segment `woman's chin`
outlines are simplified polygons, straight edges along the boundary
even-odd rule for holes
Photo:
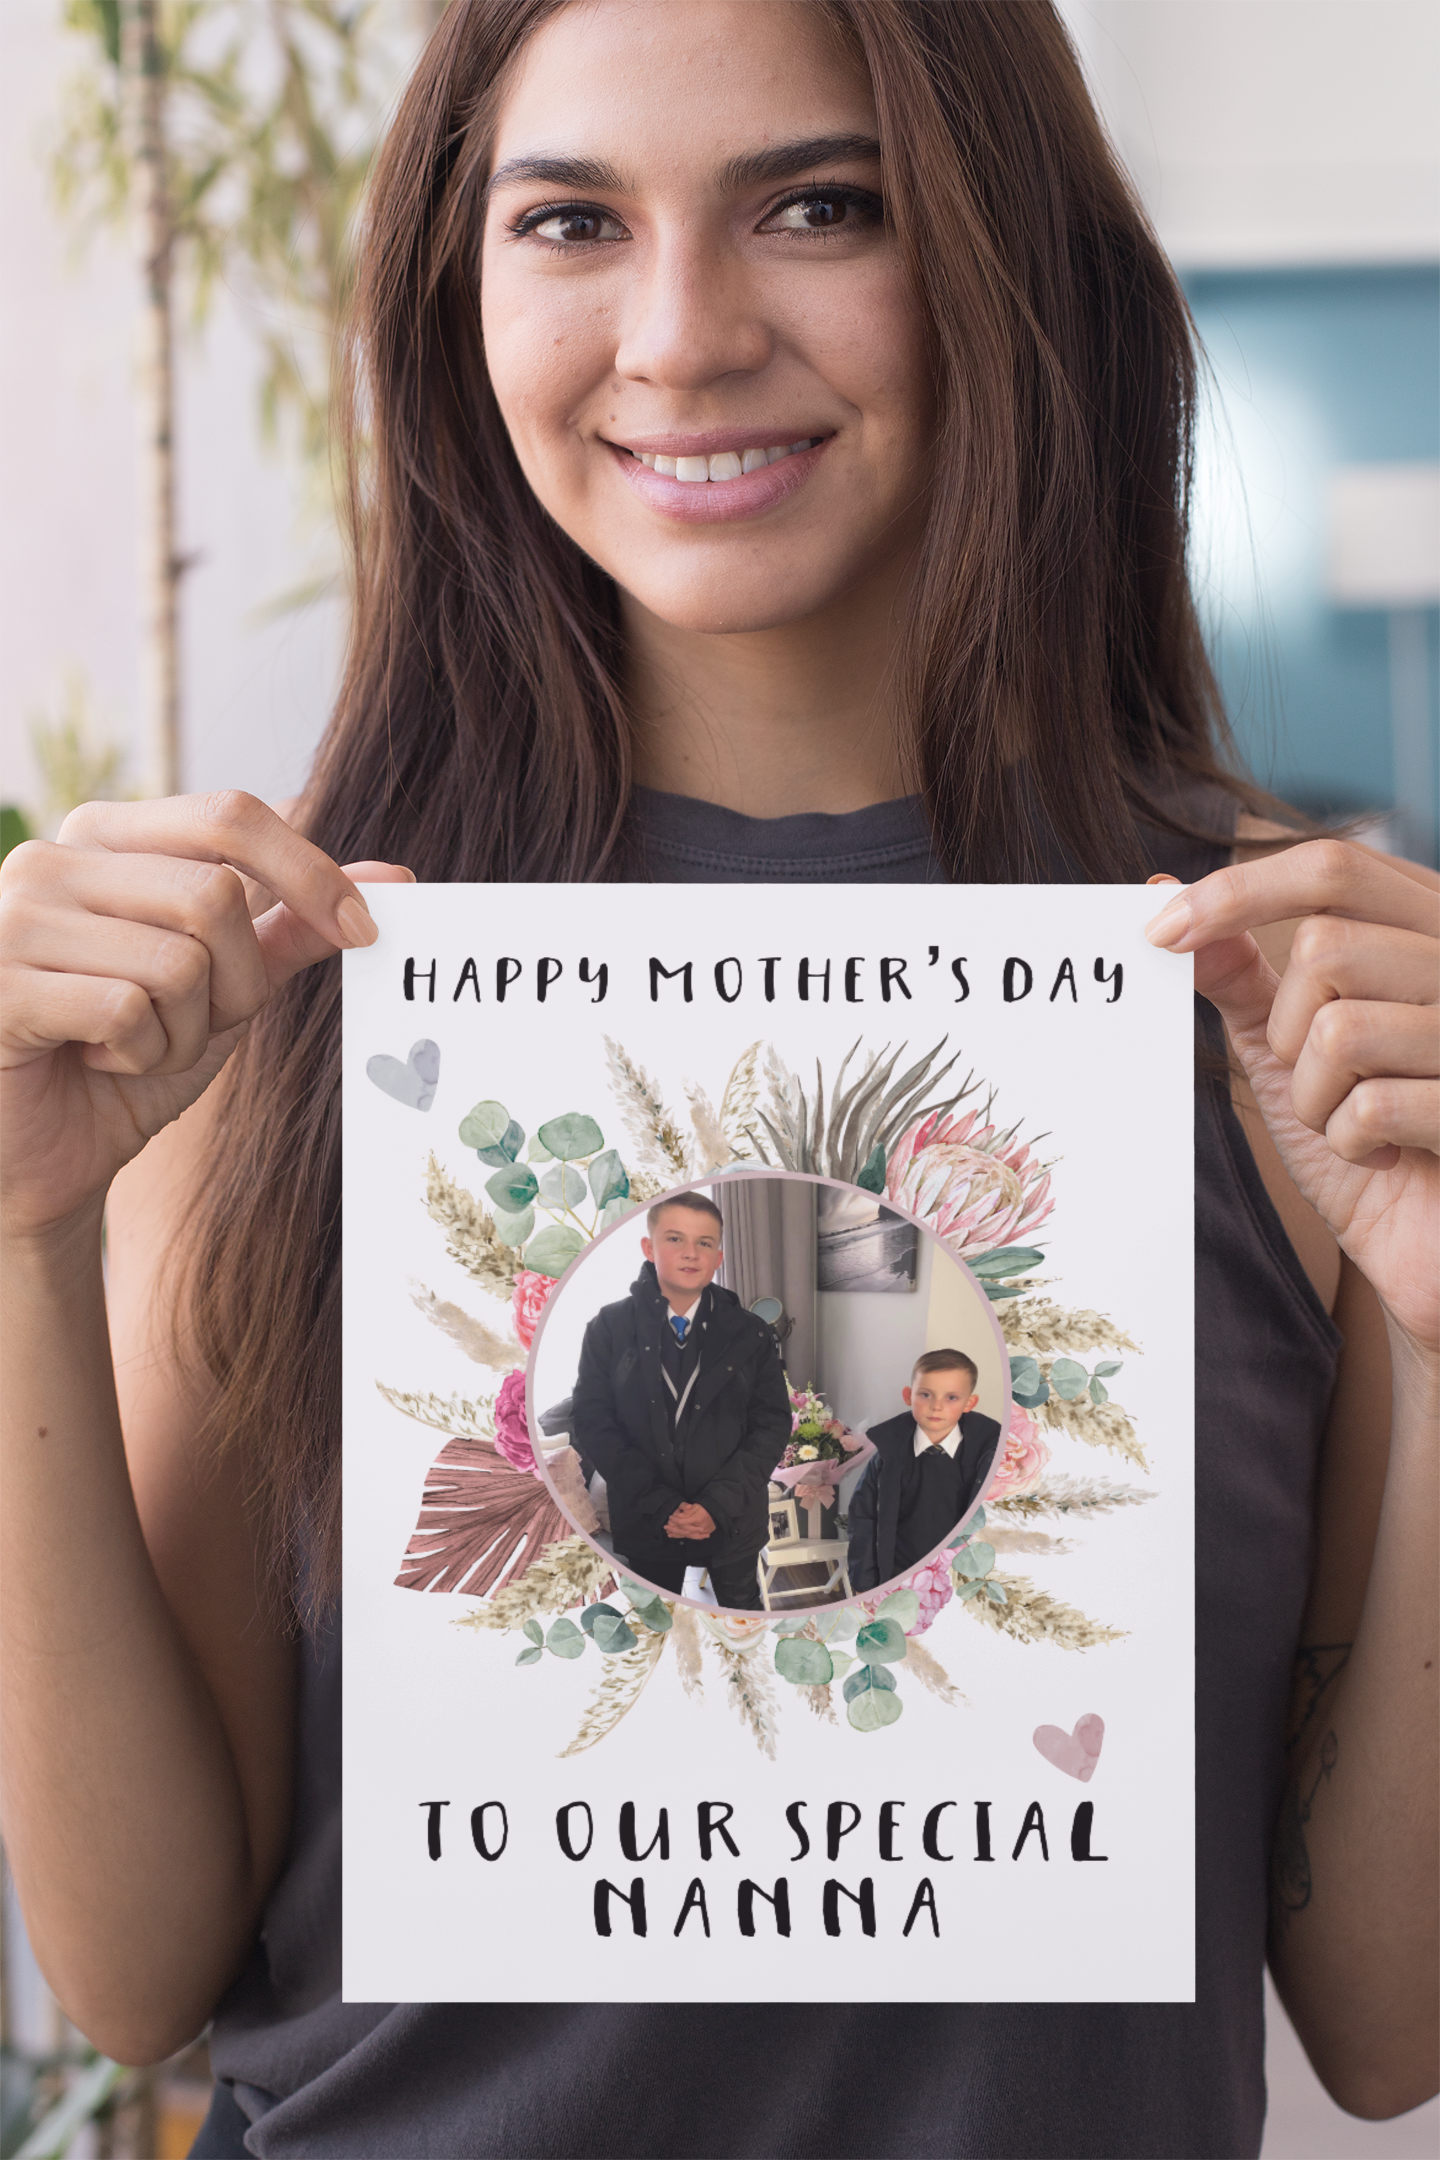
[[[821,616],[843,600],[853,584],[850,578],[797,579],[793,558],[771,564],[706,565],[703,571],[682,578],[642,576],[630,582],[609,565],[624,598],[652,618],[678,632],[700,635],[740,635],[778,630]]]

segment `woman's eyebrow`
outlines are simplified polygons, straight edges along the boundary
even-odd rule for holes
[[[538,183],[575,190],[596,189],[623,191],[623,184],[615,169],[604,161],[588,158],[538,155],[514,157],[498,167],[487,182],[487,194],[500,186],[519,183]]]
[[[737,192],[749,187],[780,181],[813,167],[842,161],[879,160],[881,147],[873,137],[846,133],[800,139],[736,156],[721,171],[718,184],[726,192]],[[541,184],[575,190],[594,189],[627,192],[624,182],[614,167],[599,159],[540,154],[516,156],[499,165],[488,181],[487,194],[504,185]]]

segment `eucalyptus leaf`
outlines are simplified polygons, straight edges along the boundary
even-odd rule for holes
[[[1042,1380],[1035,1391],[1028,1393],[1013,1388],[1014,1401],[1023,1409],[1030,1410],[1039,1406],[1049,1399],[1051,1390],[1048,1383]]]
[[[977,1578],[972,1580],[968,1580],[958,1585],[956,1594],[958,1602],[965,1602],[980,1594],[986,1587],[982,1580]]]
[[[986,1597],[991,1601],[1000,1604],[1008,1603],[1007,1593],[1002,1585],[993,1581],[986,1581],[983,1586]]]
[[[588,1182],[595,1205],[602,1210],[614,1199],[627,1197],[630,1189],[628,1176],[618,1151],[610,1147],[594,1157],[589,1164]]]
[[[850,1671],[857,1661],[849,1652],[835,1648],[830,1651],[834,1678],[841,1678]]]
[[[1028,1286],[1021,1284],[1009,1284],[986,1281],[982,1281],[981,1286],[990,1302],[998,1302],[1028,1294]]]
[[[542,1648],[532,1644],[521,1651],[517,1656],[515,1662],[517,1666],[529,1665],[541,1661],[544,1653]]]
[[[522,1247],[533,1231],[536,1219],[534,1207],[526,1207],[520,1214],[511,1214],[497,1206],[493,1216],[497,1235],[503,1243],[514,1248]]]
[[[903,1628],[897,1620],[886,1617],[876,1619],[861,1627],[856,1638],[856,1655],[870,1663],[883,1664],[902,1660],[907,1652],[907,1640]]]
[[[1115,1360],[1098,1362],[1094,1369],[1095,1376],[1106,1379],[1121,1370],[1123,1361]]]
[[[1084,1393],[1089,1384],[1089,1376],[1085,1368],[1075,1360],[1061,1357],[1052,1362],[1049,1377],[1051,1387],[1058,1396],[1067,1401],[1074,1400]]]
[[[542,1175],[539,1185],[539,1197],[542,1203],[553,1208],[566,1208],[572,1210],[583,1204],[587,1195],[586,1181],[581,1172],[567,1164],[557,1162]]]
[[[583,1655],[586,1639],[580,1628],[567,1618],[561,1617],[553,1623],[545,1639],[545,1647],[557,1656],[572,1660]]]
[[[818,1622],[820,1633],[825,1641],[832,1644],[852,1640],[858,1632],[861,1617],[853,1607],[847,1605],[834,1609],[831,1613],[819,1615]]]
[[[862,1732],[876,1731],[896,1723],[902,1714],[904,1705],[898,1693],[868,1692],[849,1702],[847,1706],[847,1718],[853,1728]]]
[[[634,1647],[639,1639],[626,1620],[617,1615],[602,1615],[596,1622],[592,1630],[593,1638],[599,1650],[608,1655],[615,1655]]]
[[[651,1603],[635,1606],[635,1614],[650,1632],[662,1635],[672,1629],[674,1624],[673,1613],[664,1602],[656,1598]]]
[[[558,1279],[583,1248],[585,1241],[580,1232],[569,1226],[546,1225],[532,1238],[524,1250],[525,1265],[530,1271]]]
[[[533,1163],[550,1161],[554,1159],[550,1150],[536,1136],[531,1138],[526,1149],[526,1159]]]
[[[1043,1262],[1044,1254],[1039,1250],[1022,1246],[1013,1246],[994,1249],[968,1261],[971,1271],[983,1279],[1009,1277],[1031,1270]]]
[[[500,1209],[511,1214],[522,1212],[535,1198],[538,1190],[538,1182],[533,1171],[526,1165],[510,1164],[496,1172],[487,1182],[485,1188],[487,1194]]]
[[[459,1127],[459,1137],[464,1145],[478,1150],[498,1146],[513,1123],[506,1108],[497,1101],[487,1100],[475,1105],[462,1120]]]
[[[781,1639],[775,1650],[775,1668],[782,1678],[796,1685],[826,1685],[833,1679],[834,1666],[830,1651],[823,1644],[802,1636]]]
[[[481,1161],[491,1167],[502,1168],[516,1160],[525,1138],[524,1129],[513,1119],[499,1143],[478,1148],[477,1153]]]
[[[609,1201],[602,1210],[598,1219],[597,1230],[607,1229],[635,1211],[641,1203],[630,1199],[628,1193],[624,1196],[617,1196]]]
[[[1010,1373],[1012,1390],[1017,1396],[1034,1393],[1041,1383],[1041,1374],[1038,1360],[1031,1355],[1010,1358]]]
[[[876,1194],[883,1194],[885,1190],[887,1160],[884,1146],[876,1144],[854,1181],[860,1188]]]
[[[967,1579],[980,1579],[987,1575],[994,1566],[995,1548],[983,1540],[969,1542],[956,1556],[952,1566],[955,1572]]]
[[[918,1594],[911,1588],[900,1588],[886,1596],[878,1606],[876,1614],[877,1619],[894,1619],[905,1630],[914,1625],[919,1618],[920,1604]]]
[[[863,1664],[846,1678],[842,1690],[843,1699],[848,1702],[865,1692],[895,1692],[898,1684],[894,1676],[882,1666]]]
[[[523,1632],[531,1642],[538,1645],[543,1644],[544,1637],[543,1630],[540,1625],[534,1618],[526,1620],[523,1624]]]
[[[545,1123],[538,1129],[538,1137],[554,1156],[571,1161],[586,1159],[599,1152],[604,1146],[603,1134],[594,1120],[580,1113],[567,1113]]]
[[[1108,1390],[1098,1377],[1092,1377],[1089,1387],[1089,1392],[1092,1402],[1099,1407],[1110,1399]]]
[[[616,1606],[601,1602],[586,1608],[580,1614],[580,1624],[586,1633],[593,1634],[598,1621],[606,1617],[623,1620],[623,1616]]]

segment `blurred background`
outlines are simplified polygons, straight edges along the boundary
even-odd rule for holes
[[[8,301],[0,343],[0,650],[0,845],[54,826],[86,797],[235,784],[275,801],[299,789],[334,690],[346,626],[345,572],[332,517],[326,426],[326,357],[348,278],[348,232],[374,142],[441,0],[5,0],[0,88],[0,285]],[[1365,836],[1434,864],[1440,823],[1440,161],[1435,124],[1440,15],[1429,0],[1060,0],[1105,119],[1184,282],[1210,362],[1197,488],[1194,575],[1240,746],[1259,778],[1290,801],[1324,817],[1363,819]],[[44,1993],[6,1887],[0,2160],[56,2154],[183,2154],[206,2100],[204,2044],[157,2077],[138,2079],[94,2057]],[[1416,2160],[1437,2150],[1436,2104],[1387,2125],[1358,2124],[1328,2102],[1272,1998],[1268,2160]]]

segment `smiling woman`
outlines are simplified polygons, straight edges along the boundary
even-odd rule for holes
[[[1255,2155],[1263,2130],[1261,1983],[1269,1827],[1280,1816],[1270,1959],[1317,2069],[1356,2112],[1393,2115],[1433,2090],[1435,1416],[1439,1397],[1436,893],[1404,864],[1300,832],[1234,771],[1185,573],[1195,358],[1184,300],[1102,132],[1050,0],[452,0],[406,91],[373,179],[349,349],[357,568],[354,637],[337,709],[303,801],[285,819],[244,795],[89,807],[3,864],[4,1047],[6,1838],[32,1939],[66,2011],[110,2053],[153,2060],[211,2026],[223,2094],[196,2154],[1072,2155]],[[778,1965],[774,2005],[347,2005],[339,1990],[339,950],[374,941],[364,881],[432,880],[876,883],[1187,879],[1149,934],[1194,961],[1208,1016],[1196,1108],[1196,1299],[1209,1331],[1197,1540],[1195,2003],[799,2005]],[[678,891],[656,902],[676,918],[708,900]]]

